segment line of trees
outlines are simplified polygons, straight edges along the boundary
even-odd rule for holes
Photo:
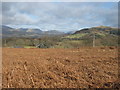
[[[118,38],[114,36],[107,35],[104,37],[97,34],[91,34],[90,36],[90,33],[87,37],[87,35],[84,37],[71,39],[67,38],[69,39],[65,38],[61,38],[61,36],[47,36],[39,38],[17,38],[19,37],[3,38],[2,41],[2,47],[23,47],[28,46],[42,48],[78,48],[84,46],[92,46],[90,47],[94,46],[92,47],[97,46],[118,46]]]
[[[38,38],[18,38],[18,37],[4,38],[2,40],[2,46],[5,47],[20,47],[29,46],[41,48],[49,48],[56,44],[56,43],[61,41],[61,40],[60,36],[56,36],[50,37],[44,36],[46,37]]]

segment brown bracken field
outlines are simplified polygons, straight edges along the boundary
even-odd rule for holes
[[[49,49],[29,48],[3,48],[2,51],[2,56],[3,60],[2,65],[2,87],[5,88],[119,88],[118,77],[118,49],[115,47],[94,47],[96,48],[88,47],[82,47],[84,48],[72,49],[55,49],[53,48]]]

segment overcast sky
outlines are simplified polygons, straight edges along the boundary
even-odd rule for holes
[[[15,2],[3,2],[2,5],[2,24],[18,28],[27,27],[35,28],[39,28],[42,30],[56,30],[65,31],[78,30],[82,28],[97,26],[104,25],[104,26],[108,26],[117,27],[118,25],[117,20],[118,22],[118,3],[116,2],[83,2],[85,3],[81,2]]]

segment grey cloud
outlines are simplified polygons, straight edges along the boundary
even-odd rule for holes
[[[56,2],[50,3],[38,3],[32,2],[34,3],[28,2],[30,3],[26,2],[13,3],[9,3],[5,2],[7,3],[3,3],[2,7],[3,17],[3,24],[7,24],[7,25],[11,24],[15,25],[19,24],[18,25],[26,24],[24,25],[36,25],[41,27],[39,28],[48,29],[78,29],[82,27],[92,26],[105,25],[117,26],[117,8],[116,6],[104,8],[107,3],[82,3],[84,2],[78,3],[69,3],[71,2],[65,3],[54,3]],[[34,17],[32,19],[31,15],[32,16]],[[34,18],[35,15],[36,18]]]

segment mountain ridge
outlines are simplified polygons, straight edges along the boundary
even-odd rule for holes
[[[17,28],[12,28],[8,26],[2,25],[2,33],[3,37],[39,37],[45,35],[60,35],[65,33],[63,32],[62,32],[55,30],[43,31],[39,29],[35,28],[19,28],[15,29]]]

